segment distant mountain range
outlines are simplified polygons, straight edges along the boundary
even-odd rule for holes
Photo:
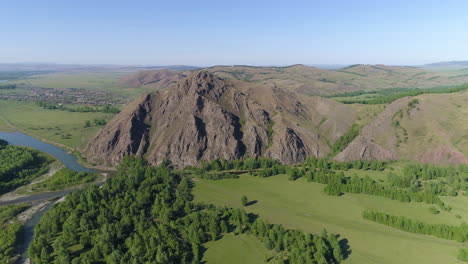
[[[257,83],[309,95],[327,95],[347,92],[393,88],[426,88],[455,85],[468,83],[468,75],[463,73],[435,72],[415,67],[376,65],[364,65],[358,64],[335,70],[328,70],[302,65],[295,65],[284,67],[227,66],[215,66],[204,69],[223,78],[240,80]],[[158,89],[164,89],[190,74],[190,71],[172,71],[164,69],[162,70],[147,70],[138,72],[123,79],[120,84],[124,86],[133,87],[149,86]]]

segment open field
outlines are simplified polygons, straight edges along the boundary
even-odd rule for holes
[[[196,180],[194,190],[195,200],[233,207],[240,207],[240,196],[245,195],[250,199],[258,202],[244,208],[249,212],[255,213],[272,223],[281,224],[288,228],[298,229],[312,233],[320,233],[324,228],[331,232],[339,234],[348,240],[352,253],[344,263],[380,263],[384,264],[405,263],[463,263],[456,259],[457,251],[461,244],[455,242],[422,235],[411,234],[362,219],[361,213],[366,209],[374,209],[396,215],[402,215],[431,223],[459,224],[468,218],[468,211],[464,205],[468,203],[468,197],[458,197],[442,198],[454,209],[449,213],[444,211],[437,215],[430,213],[429,209],[430,205],[422,203],[404,203],[379,197],[360,194],[348,194],[338,197],[326,195],[323,191],[324,185],[316,183],[308,183],[302,178],[294,182],[287,180],[287,176],[281,175],[265,178],[243,175],[238,179],[229,179],[216,181],[202,180]],[[230,258],[229,250],[225,257]],[[455,218],[458,213],[462,219]]]
[[[61,144],[73,148],[75,148],[85,143],[100,127],[94,126],[88,128],[84,128],[85,121],[90,119],[91,123],[95,119],[102,119],[109,121],[115,114],[92,112],[85,113],[43,109],[34,103],[0,100],[0,123],[1,130],[7,130],[6,122],[22,131],[37,137]]]
[[[23,83],[29,86],[49,88],[77,88],[102,90],[132,98],[136,98],[145,92],[151,90],[151,88],[145,88],[123,87],[117,83],[120,79],[132,73],[127,72],[79,72],[75,73],[56,73],[32,76],[26,79],[22,79],[16,82]]]
[[[263,263],[266,257],[272,257],[275,253],[272,251],[268,251],[258,239],[251,235],[241,234],[236,236],[233,234],[225,234],[222,238],[216,241],[210,241],[204,245],[207,249],[204,254],[203,261],[206,261],[206,264],[215,264],[219,263],[228,264],[254,264]]]

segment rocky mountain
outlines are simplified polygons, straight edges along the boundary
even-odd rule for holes
[[[467,136],[468,126],[468,91],[450,94],[428,94],[411,97],[402,98],[392,103],[361,131],[360,135],[335,157],[341,161],[362,159],[369,160],[375,159],[380,160],[412,160],[429,163],[468,164],[468,140]]]
[[[86,147],[85,151],[90,161],[97,163],[118,164],[125,155],[131,154],[144,157],[153,165],[167,159],[177,166],[194,165],[203,160],[208,161],[216,158],[232,160],[240,158],[261,156],[273,158],[288,164],[301,162],[308,156],[324,157],[330,150],[330,145],[346,132],[356,118],[354,110],[350,107],[325,98],[302,96],[269,86],[222,78],[207,71],[198,71],[183,79],[169,89],[147,94],[130,105],[103,128]]]

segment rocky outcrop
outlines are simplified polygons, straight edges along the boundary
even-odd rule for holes
[[[207,161],[217,158],[230,160],[248,157],[267,156],[289,164],[301,162],[308,156],[323,156],[329,152],[329,142],[335,140],[347,130],[354,118],[353,111],[335,102],[322,98],[309,98],[305,101],[293,94],[269,87],[239,81],[223,79],[206,71],[199,71],[180,81],[170,89],[145,95],[142,99],[135,102],[117,116],[96,135],[86,148],[88,159],[92,162],[118,164],[125,155],[135,155],[143,157],[153,164],[157,164],[166,159],[178,166],[196,165],[201,161]],[[342,111],[337,119],[336,111]],[[323,119],[329,125],[323,126]]]

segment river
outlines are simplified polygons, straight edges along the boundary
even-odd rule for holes
[[[49,154],[64,164],[69,169],[80,172],[90,172],[95,171],[81,165],[78,160],[74,155],[63,149],[54,145],[46,143],[20,132],[0,132],[0,139],[6,140],[9,144],[30,147]],[[42,217],[53,205],[53,203],[51,203],[42,210],[33,215],[33,217],[24,224],[24,232],[22,242],[19,248],[22,257],[18,260],[18,263],[24,263],[28,257],[27,256],[27,249],[33,238],[34,229]],[[56,197],[62,197],[77,189],[72,189],[63,191],[51,192],[36,194],[9,201],[0,202],[0,206],[5,205],[44,200]]]
[[[27,146],[41,151],[49,154],[54,157],[60,161],[68,168],[74,171],[81,172],[91,172],[92,170],[83,166],[78,162],[77,157],[65,150],[61,148],[51,144],[45,143],[37,139],[23,133],[19,132],[0,132],[0,139],[4,139],[12,145]]]

